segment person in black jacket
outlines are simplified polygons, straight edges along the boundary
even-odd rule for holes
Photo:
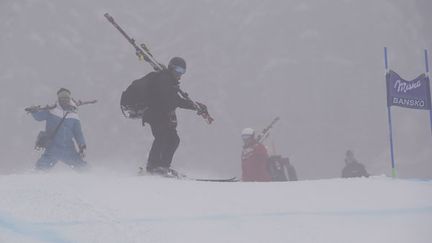
[[[150,125],[154,140],[150,151],[146,168],[147,172],[154,174],[160,174],[166,176],[178,176],[177,172],[170,168],[173,158],[175,152],[178,147],[180,140],[176,130],[177,124],[177,119],[175,111],[177,107],[192,110],[197,110],[196,105],[205,110],[206,106],[195,101],[195,105],[192,101],[182,98],[179,94],[179,80],[186,71],[186,63],[184,59],[179,57],[173,57],[170,61],[167,69],[160,71],[150,73],[145,77],[148,81],[146,96],[147,96],[148,108],[142,122],[146,122]]]
[[[345,164],[346,162],[346,164],[342,171],[342,178],[361,177],[369,177],[369,173],[366,170],[363,164],[359,163],[354,157],[354,155],[353,151],[349,150],[346,153]]]

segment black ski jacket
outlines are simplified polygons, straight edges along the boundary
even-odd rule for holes
[[[369,177],[369,173],[366,170],[363,164],[360,163],[356,161],[352,161],[354,162],[347,163],[345,167],[343,168],[342,173],[342,178],[359,177]]]
[[[181,97],[178,92],[179,88],[179,82],[171,74],[169,70],[163,70],[158,72],[152,72],[147,74],[145,78],[149,80],[147,93],[148,97],[148,103],[149,111],[147,120],[155,122],[176,121],[175,109],[178,107],[185,109],[195,110],[193,103]]]

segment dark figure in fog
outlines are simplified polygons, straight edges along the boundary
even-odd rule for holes
[[[366,170],[364,165],[360,163],[354,158],[354,154],[353,151],[349,150],[346,153],[345,162],[346,164],[342,171],[342,178],[361,177],[369,177],[369,174]]]
[[[273,181],[296,181],[298,180],[296,171],[293,165],[290,163],[289,158],[285,157],[281,157],[280,155],[274,155],[269,158],[269,169],[273,179]]]
[[[170,61],[167,69],[160,71],[148,73],[142,80],[147,80],[148,84],[146,93],[148,101],[148,109],[143,118],[143,122],[147,122],[150,126],[154,139],[149,155],[146,170],[152,174],[158,174],[166,176],[178,176],[177,172],[170,168],[174,154],[179,145],[180,139],[177,133],[177,119],[175,111],[178,107],[183,109],[196,110],[196,108],[191,101],[183,98],[178,94],[179,90],[179,80],[186,71],[186,62],[181,57],[173,57]],[[202,109],[206,109],[206,106],[198,102],[194,102]]]

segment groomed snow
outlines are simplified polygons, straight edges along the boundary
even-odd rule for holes
[[[235,243],[290,242],[302,243],[317,242],[359,242],[426,243],[432,241],[432,181],[401,180],[382,177],[351,179],[334,179],[307,181],[268,183],[222,183],[183,181],[148,176],[140,177],[135,176],[94,173],[83,174],[57,172],[45,174],[0,175],[0,242],[188,242],[231,242]]]

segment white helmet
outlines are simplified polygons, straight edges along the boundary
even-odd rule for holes
[[[248,137],[253,136],[255,135],[255,131],[251,128],[244,128],[242,131],[241,136],[244,137]]]

